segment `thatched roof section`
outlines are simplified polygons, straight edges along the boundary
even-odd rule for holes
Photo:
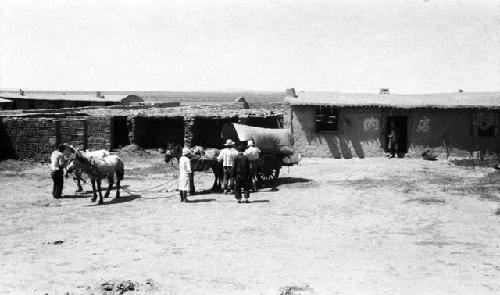
[[[329,92],[298,92],[296,97],[286,96],[285,102],[295,105],[327,105],[343,107],[375,107],[398,108],[477,108],[500,109],[500,92],[466,92],[448,93],[428,94],[410,95],[388,94],[347,93]]]
[[[141,108],[125,108],[121,109],[107,108],[96,108],[81,110],[83,112],[92,116],[144,116],[148,117],[155,116],[167,116],[172,117],[176,116],[187,117],[194,117],[221,118],[254,116],[265,117],[276,115],[281,113],[281,110],[277,109],[273,110],[265,109],[243,109],[235,108],[230,104],[220,104],[218,105],[195,105],[161,108],[152,107],[147,109]]]

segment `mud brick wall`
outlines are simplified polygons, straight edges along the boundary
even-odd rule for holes
[[[57,148],[59,134],[60,122],[56,120],[43,118],[2,118],[2,131],[0,132],[2,137],[1,152],[0,158],[8,158],[31,159],[38,161],[49,161],[51,152]]]
[[[85,119],[60,119],[60,127],[59,134],[60,136],[58,142],[69,144],[74,146],[80,149],[87,149],[87,123]]]
[[[196,127],[196,122],[195,117],[184,117],[184,146],[192,147],[193,146]]]
[[[105,149],[110,150],[113,145],[113,117],[89,117],[86,119],[87,123],[87,148],[95,150],[100,149]]]

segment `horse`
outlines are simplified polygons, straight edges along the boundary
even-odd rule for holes
[[[109,197],[110,192],[116,175],[116,194],[115,198],[120,198],[120,183],[124,176],[124,165],[122,160],[116,155],[110,155],[102,158],[91,156],[84,152],[76,151],[76,152],[67,167],[67,173],[72,173],[72,171],[79,170],[87,174],[91,180],[93,191],[93,196],[90,202],[95,202],[97,199],[97,193],[98,191],[99,199],[98,204],[103,204],[103,198],[101,190],[101,179],[107,178],[109,186],[105,194],[105,198]]]
[[[213,148],[205,149],[199,146],[195,146],[195,147],[191,149],[191,153],[189,156],[190,159],[192,172],[190,176],[190,194],[195,195],[194,174],[195,171],[205,171],[211,168],[215,178],[211,191],[220,191],[222,187],[222,182],[223,174],[222,163],[218,162],[217,158],[220,152],[218,149]],[[173,144],[168,144],[165,149],[165,162],[168,163],[174,158],[178,161],[182,154],[182,146]]]
[[[73,177],[77,185],[77,189],[76,192],[82,192],[83,190],[81,183],[82,181],[85,183],[87,182],[83,179],[82,175],[84,172],[80,169],[75,169],[72,171]],[[92,151],[87,151],[85,152],[87,156],[90,156],[98,158],[103,158],[110,155],[108,151],[101,149],[102,150]],[[74,147],[71,146],[69,147],[71,152],[75,153],[76,151]],[[68,172],[66,172],[66,177],[68,177]]]

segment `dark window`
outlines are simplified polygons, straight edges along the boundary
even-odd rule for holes
[[[496,113],[477,113],[473,115],[473,133],[477,136],[492,137],[496,136],[497,129],[498,123],[498,117]]]
[[[317,106],[315,110],[315,127],[317,132],[322,131],[339,131],[339,109],[334,107],[328,106]]]

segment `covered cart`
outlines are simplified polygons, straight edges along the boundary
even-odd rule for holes
[[[222,133],[223,140],[230,139],[238,143],[247,145],[248,140],[253,140],[256,146],[261,150],[260,157],[260,164],[256,174],[257,180],[265,182],[273,182],[279,177],[281,166],[291,166],[297,164],[301,159],[300,155],[294,153],[293,148],[293,137],[290,129],[274,129],[270,128],[254,127],[233,123],[228,123],[223,126]]]

